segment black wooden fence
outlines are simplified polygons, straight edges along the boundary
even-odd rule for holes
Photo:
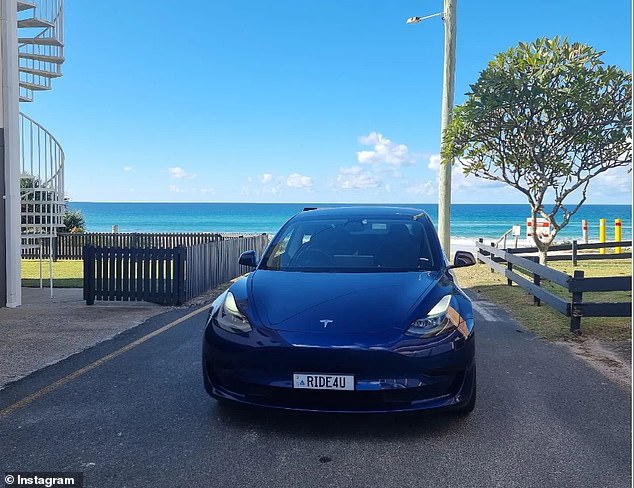
[[[145,301],[168,305],[179,305],[185,302],[185,284],[184,284],[186,248],[180,247],[169,249],[143,249],[84,246],[84,298],[89,306],[96,301]]]
[[[89,306],[97,300],[104,301],[147,301],[167,305],[178,305],[250,270],[238,264],[239,257],[242,252],[253,249],[261,253],[268,243],[268,236],[263,234],[258,236],[239,237],[187,247],[183,246],[167,249],[135,248],[85,246],[83,250],[84,260],[84,298]]]
[[[550,254],[548,258],[549,261],[558,261],[571,260],[573,265],[576,266],[578,261],[585,260],[612,259],[626,259],[632,257],[631,250],[623,252],[599,254],[595,252],[587,253],[581,253],[578,251],[603,249],[608,250],[611,248],[631,248],[633,241],[623,241],[598,243],[580,244],[574,239],[572,243],[552,246],[548,249]],[[508,248],[507,251],[514,254],[525,254],[538,252],[537,247],[525,247],[523,248]],[[554,252],[562,252],[566,253],[552,254]]]
[[[577,270],[572,277],[567,274],[539,264],[536,255],[529,258],[520,256],[518,250],[509,251],[486,245],[481,240],[476,243],[478,250],[478,260],[487,264],[495,271],[507,278],[507,284],[511,286],[516,283],[533,295],[535,304],[540,305],[542,301],[546,303],[570,318],[570,330],[575,333],[580,334],[582,317],[629,317],[632,313],[632,302],[583,302],[583,292],[632,291],[632,276],[586,278],[583,271]],[[542,281],[547,281],[562,287],[570,293],[570,301],[563,298],[542,288]],[[626,247],[627,243],[621,241],[620,246]],[[620,255],[610,254],[614,258]],[[570,255],[565,258],[570,260]],[[597,254],[593,256],[605,256]]]
[[[61,259],[78,260],[83,258],[83,248],[87,245],[98,247],[169,249],[181,246],[192,246],[204,243],[221,241],[225,238],[220,234],[206,233],[59,233],[53,240],[53,259]],[[22,259],[40,259],[40,249],[33,247],[22,249]],[[48,259],[48,240],[42,250],[42,257]]]

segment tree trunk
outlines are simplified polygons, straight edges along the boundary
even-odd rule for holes
[[[538,237],[537,218],[537,209],[532,208],[531,215],[532,226],[533,240],[538,250],[539,256],[539,263],[545,266],[547,265],[547,252],[553,240],[554,235],[550,236],[549,240],[543,241]]]

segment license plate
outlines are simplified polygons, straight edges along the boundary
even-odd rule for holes
[[[354,375],[315,374],[294,373],[293,378],[293,387],[300,389],[312,389],[335,390],[355,390]]]

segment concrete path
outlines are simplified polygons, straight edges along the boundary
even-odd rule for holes
[[[205,316],[204,312],[174,325],[187,311],[174,309],[97,346],[8,386],[0,395],[0,471],[15,470],[83,471],[89,487],[189,487],[193,486],[288,487],[551,487],[631,487],[630,393],[609,380],[561,347],[540,341],[492,305],[477,304],[478,405],[472,415],[463,419],[444,414],[410,415],[340,415],[292,413],[217,404],[203,391],[200,368],[201,337]],[[113,357],[108,355],[130,344],[139,344]],[[19,410],[5,410],[26,398]],[[147,334],[163,328],[161,333],[147,339]],[[112,358],[102,363],[94,363],[104,357]]]
[[[146,302],[97,302],[92,306],[86,306],[83,296],[83,290],[74,288],[56,288],[51,299],[49,288],[22,288],[23,306],[13,309],[0,307],[0,390],[9,383],[93,346],[145,321],[149,318],[165,311],[164,307]]]

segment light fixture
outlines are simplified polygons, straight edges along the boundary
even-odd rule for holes
[[[421,17],[416,16],[408,18],[406,21],[407,24],[414,24],[419,23],[424,20],[435,17],[444,15],[444,12],[440,12],[438,13],[437,13]]]

